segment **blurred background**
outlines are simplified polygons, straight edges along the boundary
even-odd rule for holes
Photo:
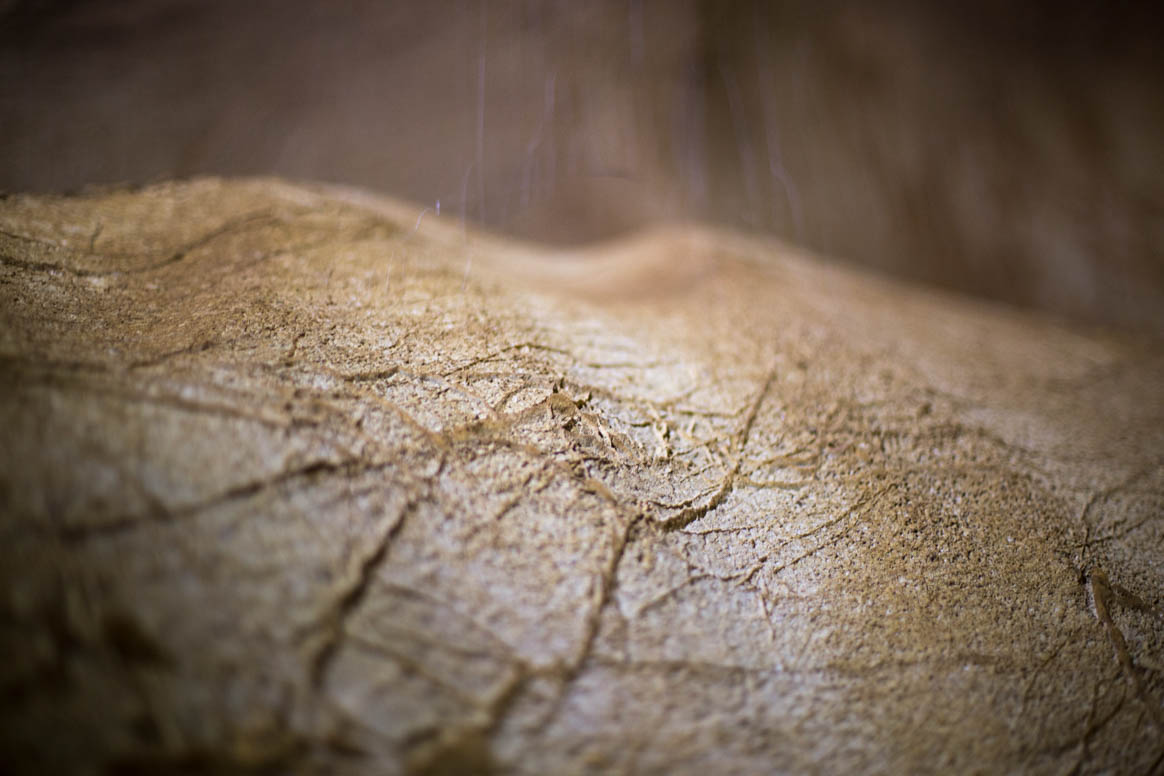
[[[513,236],[567,245],[599,240],[659,221],[700,220],[771,235],[845,262],[1067,317],[1164,337],[1164,55],[1152,7],[1116,2],[938,3],[904,0],[762,2],[755,0],[474,0],[309,2],[305,0],[0,0],[0,189],[10,192],[70,192],[92,184],[139,183],[204,174],[268,174],[357,185],[404,198]]]

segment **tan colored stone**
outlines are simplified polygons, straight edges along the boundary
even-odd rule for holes
[[[200,181],[68,198],[10,197],[0,202],[0,592],[2,752],[22,772],[239,772],[267,768],[335,773],[1140,772],[1161,767],[1164,742],[1164,349],[1158,341],[1128,339],[843,270],[769,243],[711,230],[673,229],[567,256],[470,233],[406,206],[360,194],[270,181]]]

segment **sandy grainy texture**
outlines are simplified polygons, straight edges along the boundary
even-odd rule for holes
[[[1164,763],[1164,349],[844,271],[768,243],[701,229],[672,229],[565,256],[470,233],[386,199],[273,181],[201,181],[69,198],[8,197],[0,206],[0,752],[15,772],[639,773],[914,772],[1144,773]]]

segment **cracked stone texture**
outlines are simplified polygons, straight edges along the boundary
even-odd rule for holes
[[[11,196],[0,203],[0,754],[13,773],[349,773],[1146,772],[1164,765],[1164,344],[1095,331],[844,270],[769,242],[706,229],[672,228],[565,255],[458,230],[455,223],[359,192],[262,181],[200,181],[63,198]]]

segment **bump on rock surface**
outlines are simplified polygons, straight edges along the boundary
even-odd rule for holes
[[[1164,677],[1164,348],[839,270],[768,243],[702,229],[674,229],[595,249],[582,264],[460,230],[388,200],[270,180],[199,181],[67,198],[10,197],[0,202],[0,414],[2,752],[24,772],[247,772],[271,767],[346,773],[801,772],[1140,772],[1162,764]]]

